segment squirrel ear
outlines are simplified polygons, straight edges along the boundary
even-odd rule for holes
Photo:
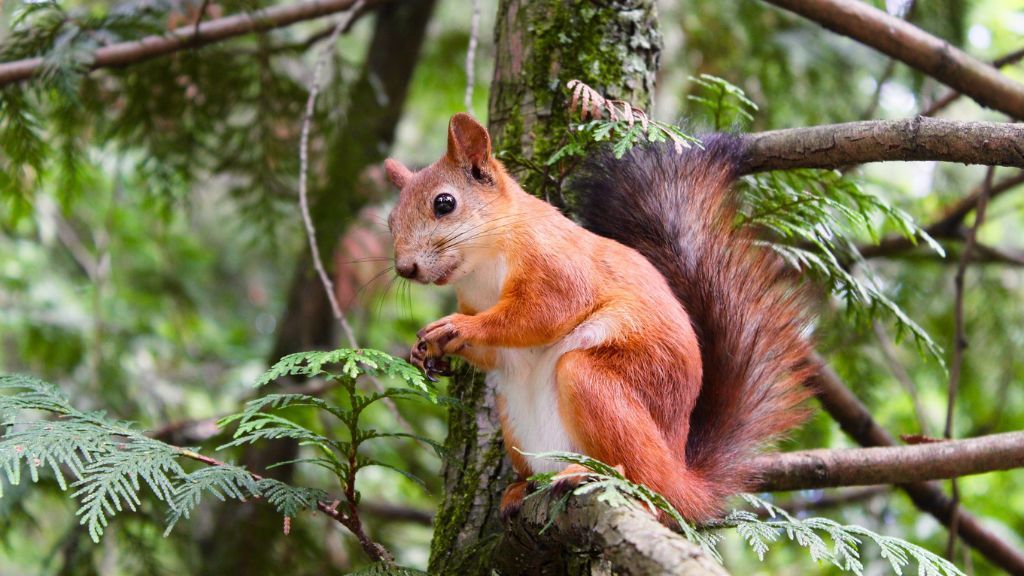
[[[491,148],[489,135],[486,129],[470,115],[465,113],[456,113],[450,120],[448,135],[448,147],[447,156],[461,166],[481,167],[489,160],[491,153]]]
[[[391,158],[387,158],[384,163],[386,173],[388,178],[397,188],[402,189],[412,176],[412,172],[400,162]]]

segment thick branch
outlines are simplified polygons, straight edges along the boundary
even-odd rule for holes
[[[801,15],[835,32],[852,38],[933,77],[985,106],[1005,113],[1016,118],[1024,119],[1024,85],[1001,74],[993,67],[974,58],[946,42],[897,17],[892,16],[865,3],[853,0],[765,0],[770,3]]]
[[[866,121],[755,133],[744,136],[746,158],[740,170],[745,174],[765,171],[801,168],[837,168],[854,164],[882,161],[942,161],[959,163],[1024,167],[1024,126],[1010,123],[965,122],[916,117],[908,119],[881,121]]]
[[[821,449],[768,455],[757,458],[755,466],[762,479],[758,491],[782,491],[844,486],[908,483],[950,478],[999,470],[1005,470],[1024,466],[1024,430],[969,439],[902,446],[855,449]]]
[[[549,494],[528,498],[519,513],[508,522],[495,557],[500,562],[499,570],[504,574],[562,574],[565,566],[602,562],[611,570],[592,572],[632,575],[725,575],[726,570],[694,543],[664,526],[649,511],[625,506],[614,507],[598,500],[596,493],[572,497],[564,511],[553,507]]]
[[[812,384],[819,401],[845,432],[863,446],[896,446],[896,441],[889,433],[876,423],[868,410],[841,381],[836,374],[819,359],[820,368],[818,376]],[[961,508],[958,514],[958,533],[967,543],[994,564],[1013,574],[1024,574],[1024,555],[1001,537],[982,524],[978,518]],[[900,484],[918,508],[932,515],[946,526],[950,524],[952,513],[951,502],[938,485],[931,483]]]
[[[196,25],[190,24],[173,30],[163,35],[151,35],[136,41],[118,43],[100,48],[94,53],[92,69],[133,64],[178,51],[196,47],[255,32],[261,32],[347,10],[354,4],[356,0],[310,0],[288,5],[276,6],[261,10],[224,17]],[[4,63],[0,63],[0,87],[30,78],[42,67],[44,60],[41,56]],[[376,4],[382,2],[370,0],[367,5]]]

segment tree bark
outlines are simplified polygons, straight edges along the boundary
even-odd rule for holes
[[[600,501],[597,493],[571,497],[564,511],[557,509],[548,494],[528,499],[502,538],[497,555],[497,567],[502,575],[556,575],[576,573],[597,573],[633,576],[719,576],[729,574],[722,566],[702,550],[699,545],[682,537],[661,523],[648,511],[639,507],[613,506]]]
[[[489,126],[495,151],[529,192],[554,200],[560,192],[551,180],[519,169],[521,161],[542,160],[559,147],[568,121],[566,83],[576,77],[606,94],[645,106],[650,103],[660,47],[654,0],[614,0],[598,3],[581,0],[500,0],[496,25],[496,60],[489,107]],[[490,574],[493,566],[492,554],[501,528],[497,511],[502,492],[513,474],[505,457],[494,402],[494,392],[480,375],[465,369],[450,381],[450,393],[460,400],[464,410],[453,409],[449,415],[448,457],[444,464],[446,493],[437,515],[429,570],[431,574]]]
[[[959,163],[1024,167],[1024,125],[1008,123],[972,122],[941,120],[918,116],[910,119],[882,121],[865,121],[754,133],[743,136],[746,158],[741,170],[745,173],[802,168],[835,168],[876,161],[942,161]]]
[[[313,190],[311,201],[322,253],[329,253],[346,226],[364,205],[373,200],[357,188],[359,176],[365,167],[380,162],[392,143],[435,0],[406,0],[400,3],[388,4],[378,9],[373,37],[359,78],[352,89],[344,129],[335,132],[325,147],[330,157],[325,183]],[[250,503],[222,508],[210,538],[203,547],[204,572],[208,574],[261,574],[278,572],[270,563],[274,540],[282,536],[281,518],[266,506]],[[315,274],[307,245],[303,244],[303,254],[296,258],[296,266],[286,305],[268,362],[272,364],[286,354],[335,346],[334,321],[323,286]],[[298,447],[294,442],[279,441],[260,448],[247,450],[241,462],[250,470],[261,473],[271,464],[295,459]],[[293,466],[282,466],[268,471],[266,475],[286,480],[293,472]]]
[[[907,22],[857,0],[765,0],[770,3],[801,15],[833,31],[854,39],[935,78],[984,106],[1003,112],[1017,119],[1024,119],[1024,85],[1003,75],[991,65],[977,60],[959,49]]]
[[[785,491],[844,486],[887,484],[901,484],[951,478],[1024,466],[1024,431],[990,435],[958,441],[941,441],[905,446],[877,447],[858,449],[824,449],[765,455],[755,460],[753,466],[758,472],[761,484],[756,491]]]

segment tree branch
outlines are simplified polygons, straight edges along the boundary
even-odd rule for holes
[[[835,373],[818,357],[819,373],[812,385],[821,404],[847,434],[863,446],[896,446],[896,441],[889,433],[876,423],[868,410],[841,381]],[[1010,573],[1024,574],[1024,554],[984,525],[965,509],[960,509],[958,521],[958,532],[961,538],[990,561]],[[930,514],[947,526],[951,521],[952,509],[950,499],[944,494],[939,486],[933,483],[899,484],[918,508]]]
[[[976,208],[985,191],[985,186],[979,186],[949,207],[945,209],[941,215],[923,229],[931,236],[938,239],[962,239],[964,234],[962,225],[968,214]],[[898,236],[893,235],[882,239],[878,244],[859,247],[859,251],[864,258],[883,257],[914,248],[915,244],[902,235]],[[990,201],[1024,183],[1024,170],[993,184],[987,196]]]
[[[821,449],[764,455],[756,459],[754,466],[759,472],[761,482],[756,491],[785,491],[847,486],[861,486],[883,484],[901,484],[951,478],[1000,470],[1006,470],[1024,466],[1024,430],[961,440],[955,440],[900,446],[853,449]]]
[[[947,107],[963,95],[955,90],[951,90],[933,102],[925,111],[921,112],[921,116],[933,116]],[[992,66],[998,69],[1017,62],[1024,58],[1024,49],[1019,49],[992,61]]]
[[[743,136],[745,157],[740,173],[747,174],[765,171],[801,168],[837,168],[853,164],[882,161],[942,161],[959,163],[1024,167],[1024,126],[1010,123],[967,122],[915,117],[909,119],[855,122],[753,133]]]
[[[196,25],[191,24],[177,28],[165,34],[147,36],[139,40],[114,44],[100,48],[95,51],[91,69],[118,66],[137,63],[178,51],[205,45],[255,32],[262,32],[348,10],[356,0],[307,0],[307,1],[224,17]],[[0,63],[0,87],[31,78],[43,65],[44,57],[38,57]],[[380,3],[385,0],[368,0],[367,5]]]
[[[639,576],[652,574],[685,576],[726,575],[726,570],[702,550],[699,545],[670,530],[646,510],[624,506],[614,507],[599,500],[596,493],[571,497],[565,510],[552,505],[551,492],[526,499],[519,513],[506,522],[506,529],[493,556],[499,563],[497,567],[502,574],[558,574],[567,572],[561,567],[604,560],[607,573]],[[567,550],[573,551],[574,555],[566,554]]]
[[[851,0],[765,0],[770,3],[801,15],[835,32],[852,38],[933,77],[985,106],[1005,113],[1015,118],[1024,119],[1024,85],[1003,75],[990,65],[973,58],[961,50],[913,25],[862,2]]]

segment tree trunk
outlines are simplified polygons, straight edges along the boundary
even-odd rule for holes
[[[357,188],[359,176],[367,166],[381,161],[392,143],[435,0],[408,0],[383,6],[377,13],[374,34],[360,77],[352,88],[344,128],[335,132],[325,149],[332,157],[328,162],[326,183],[315,190],[311,200],[321,254],[330,254],[343,231],[362,207],[372,200]],[[215,527],[203,546],[204,574],[266,574],[280,572],[271,562],[275,549],[273,542],[282,536],[282,519],[269,507],[262,503],[232,504],[220,510]],[[323,287],[314,271],[308,249],[303,241],[303,253],[296,258],[296,269],[269,360],[272,364],[286,354],[335,346],[335,322]],[[291,478],[293,466],[283,466],[267,471],[269,464],[295,459],[298,448],[294,442],[280,441],[245,453],[242,462],[250,470],[286,481]],[[321,132],[330,133],[330,126],[320,126]]]
[[[616,0],[599,3],[582,0],[500,0],[496,28],[496,60],[489,107],[489,125],[495,152],[529,192],[556,202],[562,199],[555,179],[521,169],[525,161],[542,163],[559,147],[569,121],[566,82],[577,78],[606,94],[647,107],[651,100],[660,46],[654,0]],[[436,517],[429,572],[433,574],[490,574],[495,564],[492,555],[502,530],[497,509],[502,493],[513,473],[504,453],[492,388],[486,384],[482,375],[466,368],[451,380],[450,393],[461,401],[464,410],[454,409],[449,414],[448,458],[444,462],[445,497]],[[566,571],[589,573],[590,560],[581,554],[579,562],[566,562]]]

